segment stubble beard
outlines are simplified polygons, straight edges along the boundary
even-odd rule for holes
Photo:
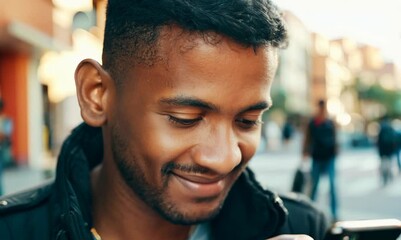
[[[123,139],[120,133],[121,129],[118,125],[115,125],[112,130],[112,136],[111,143],[113,158],[122,178],[132,191],[134,195],[137,195],[141,200],[165,219],[174,224],[187,225],[191,225],[210,220],[219,213],[223,205],[225,197],[223,198],[216,209],[203,216],[192,216],[188,213],[181,212],[170,198],[167,192],[169,180],[171,174],[163,170],[164,166],[160,171],[162,178],[162,182],[161,187],[154,186],[147,181],[145,172],[141,168],[136,157],[134,152],[129,148],[128,141]]]

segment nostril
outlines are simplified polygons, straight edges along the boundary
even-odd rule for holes
[[[211,133],[213,134],[207,134],[207,138],[191,149],[191,156],[196,164],[202,167],[209,169],[214,172],[224,175],[229,173],[241,163],[242,159],[242,153],[237,137],[231,128],[225,127],[221,127],[214,129]]]

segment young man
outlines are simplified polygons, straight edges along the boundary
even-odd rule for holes
[[[75,76],[79,103],[84,121],[65,142],[59,158],[55,182],[40,189],[4,199],[0,222],[1,239],[126,239],[266,239],[282,234],[306,234],[321,240],[326,228],[324,216],[309,204],[298,200],[281,199],[273,193],[262,189],[246,165],[256,151],[260,137],[262,113],[271,105],[270,88],[277,65],[277,51],[286,41],[285,26],[276,8],[267,0],[185,1],[148,1],[109,0],[104,41],[103,66],[92,60],[84,60],[77,68]],[[298,239],[310,239],[302,235]]]

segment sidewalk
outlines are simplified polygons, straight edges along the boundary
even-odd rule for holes
[[[394,180],[388,185],[384,187],[380,184],[379,167],[380,161],[376,149],[372,147],[368,148],[355,149],[349,148],[341,151],[336,161],[337,171],[337,190],[339,205],[339,215],[341,219],[351,220],[366,219],[393,218],[401,219],[401,208],[399,203],[401,198],[401,173],[398,173],[398,169],[394,160]],[[301,160],[301,155],[299,151],[281,150],[280,151],[260,153],[253,158],[249,165],[254,171],[256,177],[264,187],[280,192],[286,192],[290,191],[295,171]],[[329,215],[329,184],[327,176],[323,176],[319,185],[317,206]]]
[[[5,169],[3,176],[3,180],[4,194],[9,194],[21,191],[25,189],[31,188],[36,186],[42,183],[48,179],[44,171],[45,170],[33,169],[26,166],[20,167],[13,167]]]

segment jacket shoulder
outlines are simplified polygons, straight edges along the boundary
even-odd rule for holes
[[[10,213],[16,212],[23,211],[27,209],[33,208],[38,205],[45,201],[49,198],[53,184],[53,181],[48,181],[34,188],[13,194],[0,197],[0,217]]]
[[[315,206],[313,202],[306,196],[302,194],[296,193],[292,193],[280,194],[280,198],[282,199],[284,207],[287,209],[288,213],[287,218],[281,230],[282,233],[293,234],[306,234],[310,236],[315,239],[323,239],[329,227],[327,219],[323,212]]]
[[[51,227],[49,217],[50,205],[49,205],[51,193],[52,185],[51,183],[46,183],[35,188],[14,194],[5,196],[0,198],[0,230],[1,240],[46,240],[50,239]]]

